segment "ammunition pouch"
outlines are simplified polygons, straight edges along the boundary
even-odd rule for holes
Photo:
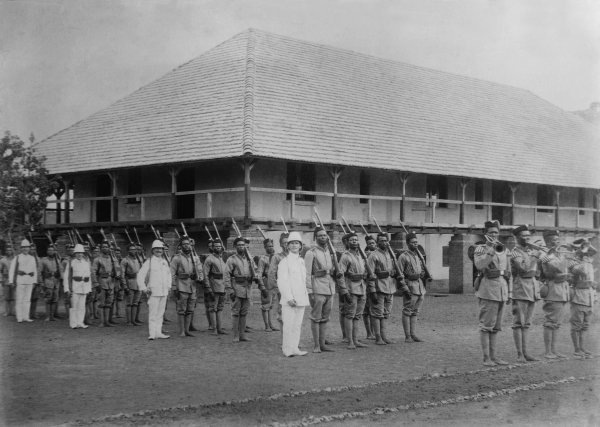
[[[219,280],[223,279],[223,274],[221,273],[210,273],[209,276],[211,278]]]
[[[110,274],[106,273],[102,273],[97,276],[102,279],[106,279],[110,278]]]
[[[53,276],[54,278],[59,279],[61,278],[60,271],[59,273],[58,271],[54,273]]]
[[[74,276],[72,279],[73,281],[80,282],[82,281],[86,283],[90,281],[90,278],[88,277]]]
[[[246,283],[251,283],[252,278],[251,277],[241,276],[235,276],[234,279],[235,283],[241,284]]]
[[[420,274],[406,274],[405,277],[406,279],[411,281],[418,280],[422,277],[421,276]]]
[[[535,270],[531,270],[526,272],[525,272],[519,275],[520,278],[531,278],[535,277],[536,273],[536,271]]]
[[[568,273],[560,273],[562,274],[558,274],[551,280],[555,283],[561,283],[568,280],[572,279],[572,275]]]
[[[579,282],[574,285],[576,289],[589,289],[593,287],[593,282],[591,281],[582,281],[584,282]]]
[[[318,278],[327,276],[327,275],[332,273],[330,272],[332,271],[323,269],[324,270],[313,270],[313,276]]]
[[[359,282],[363,280],[364,276],[363,274],[353,273],[346,273],[345,276],[346,277],[352,282]]]
[[[187,273],[179,273],[178,275],[177,273],[177,278],[181,280],[186,280],[191,278],[191,275]]]
[[[492,279],[496,278],[503,277],[507,280],[509,279],[511,275],[510,271],[506,270],[490,269],[491,270],[486,270],[484,273],[484,277]]]
[[[388,271],[379,271],[375,272],[375,274],[378,279],[386,279],[390,277],[390,272]]]
[[[127,273],[126,275],[125,273],[125,278],[128,279],[135,279],[137,278],[137,274],[135,273]]]
[[[20,276],[23,276],[28,275],[32,277],[34,276],[34,273],[32,272],[27,273],[23,271],[20,271],[20,270],[16,273]]]

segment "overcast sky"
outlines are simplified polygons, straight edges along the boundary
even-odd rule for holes
[[[92,114],[249,27],[390,59],[525,88],[565,110],[585,110],[592,101],[600,101],[600,0],[256,0],[175,0],[171,1],[55,0],[0,1],[0,130],[9,130],[25,139],[31,131],[40,140]]]

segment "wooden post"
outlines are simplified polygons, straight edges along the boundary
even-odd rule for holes
[[[207,193],[206,196],[207,197],[206,214],[207,218],[212,218],[212,211],[213,201],[213,197],[212,193]]]
[[[291,193],[290,204],[290,218],[293,219],[295,218],[295,193]]]
[[[519,185],[519,183],[511,183],[513,184],[509,184],[509,186],[511,193],[511,207],[510,224],[513,225],[515,224],[516,212],[516,193],[518,189]]]
[[[244,214],[245,220],[249,220],[251,216],[251,172],[257,160],[250,157],[246,157],[241,160],[241,165],[244,171],[244,181],[245,203],[245,212]]]
[[[486,205],[487,221],[491,221],[492,217],[492,205],[490,204],[488,204]]]
[[[405,222],[405,205],[406,189],[406,185],[408,180],[411,175],[410,173],[399,173],[398,175],[402,185],[401,188],[402,191],[401,196],[402,197],[400,203],[400,218],[401,222]]]
[[[368,220],[369,222],[373,215],[372,212],[372,200],[370,197],[368,200],[368,211],[367,222]]]
[[[176,178],[181,169],[176,167],[170,167],[168,171],[170,175],[171,179],[171,219],[176,219],[178,215],[177,208],[177,198],[176,194],[177,190],[177,182]]]
[[[464,178],[459,180],[459,184],[461,188],[461,203],[459,209],[459,224],[464,224],[465,222],[465,210],[466,192],[466,188],[470,180]]]
[[[593,212],[593,227],[596,228],[600,228],[600,192],[597,192],[594,196],[594,207],[596,210],[596,212]]]
[[[119,220],[118,197],[117,199],[118,191],[118,176],[117,172],[109,172],[108,175],[112,182],[112,188],[111,211],[111,222],[118,222]]]
[[[560,202],[559,204],[561,190],[559,188],[555,188],[555,204],[556,208],[555,215],[555,227],[559,228],[560,224],[560,217],[559,212]]]
[[[142,196],[140,202],[140,218],[143,222],[146,218],[145,210],[146,208],[146,198]]]
[[[70,223],[70,193],[71,181],[69,180],[64,179],[63,181],[65,186],[65,223],[68,224]]]
[[[63,195],[65,192],[65,185],[64,181],[60,180],[58,188],[52,193],[55,195],[56,199],[56,205],[55,203],[56,211],[56,224],[60,224],[62,221],[62,208],[61,199]]]
[[[332,220],[337,220],[338,202],[338,180],[343,170],[344,167],[334,166],[329,169],[330,174],[333,179],[333,189],[332,212]]]

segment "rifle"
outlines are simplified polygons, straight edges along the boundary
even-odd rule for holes
[[[251,275],[251,281],[256,281],[261,289],[264,287],[259,276],[258,277],[258,272],[257,267],[254,262],[247,247],[245,245],[245,254],[248,260],[250,265]],[[234,218],[232,218],[232,224],[234,229],[239,237],[243,237],[242,236],[241,232],[237,225]]]
[[[84,244],[84,240],[81,236],[78,230],[74,228],[74,232],[78,239],[80,244]],[[88,233],[88,237],[91,241],[91,236],[90,238]]]
[[[339,224],[341,228],[343,233],[344,233],[344,235],[348,234],[345,228],[344,227],[343,223],[339,220],[338,219],[338,224]]]
[[[285,230],[285,232],[289,234],[289,231],[284,220],[282,216],[280,217],[282,222],[282,223]]]
[[[204,224],[204,228],[208,235],[210,241],[214,241],[214,240],[207,226],[205,225]]]
[[[365,265],[369,278],[371,278],[376,277],[373,271],[367,261],[367,257],[359,243],[358,248],[361,257],[364,261]],[[347,227],[350,232],[354,233],[354,230],[352,230],[349,224],[343,216],[342,217],[343,221],[345,222]]]
[[[193,239],[188,235],[187,231],[183,222],[181,222],[181,226],[183,231],[183,236],[189,238],[192,244],[191,249],[193,260],[194,273],[196,276],[196,280],[199,280],[199,276],[196,263],[196,259],[200,260],[199,259],[195,249],[195,243]],[[175,230],[178,236],[177,230]]]
[[[36,269],[38,268],[39,264],[39,260],[37,252],[37,247],[34,242],[33,239],[31,232],[30,230],[29,232],[28,232],[31,244],[34,245],[35,249],[33,252],[33,255],[35,259],[36,265]],[[39,281],[39,278],[38,279]]]
[[[66,230],[70,245],[71,244],[74,248],[75,243],[74,242],[73,236],[71,234],[69,230]]]
[[[257,224],[257,228],[260,233],[265,240],[268,239],[268,238],[261,228]]]
[[[54,247],[55,248],[55,252],[54,257],[58,266],[59,266],[57,269],[57,273],[59,274],[58,280],[62,280],[62,277],[60,273],[60,262],[61,262],[57,249],[54,242],[53,241],[51,235],[49,231],[47,231],[46,234],[48,238],[50,245]]]
[[[341,274],[341,270],[338,262],[336,252],[330,239],[328,235],[327,238],[327,245],[330,252],[333,264],[336,271],[336,278],[340,278]],[[315,207],[314,211],[317,220],[316,222],[317,226],[321,227],[324,231],[325,229],[324,224],[323,224],[321,219],[316,208]]]
[[[403,281],[404,277],[403,278],[403,273],[399,266],[397,259],[389,242],[388,240],[387,244],[387,248],[388,252],[394,264],[394,266],[398,274],[398,281]],[[372,217],[380,233],[383,233],[383,231],[379,225],[375,217]]]
[[[137,243],[142,249],[141,253],[142,261],[145,262],[146,260],[145,251],[144,253],[143,247],[140,240],[139,236],[135,227],[133,227],[134,232],[136,236],[137,242]]]
[[[135,244],[131,238],[131,237],[127,229],[125,229],[125,233],[129,242],[129,245],[135,245]],[[140,257],[136,246],[135,256],[140,265],[144,262],[143,261]]]
[[[213,227],[217,236],[217,237],[222,243],[225,250],[226,248],[226,243],[222,240],[215,223],[216,222],[212,221]],[[210,237],[210,232],[209,235]]]
[[[428,281],[432,281],[433,279],[426,265],[426,263],[423,255],[417,245],[416,251],[417,255],[419,258],[423,268],[425,275],[425,280]],[[400,220],[400,224],[406,234],[410,234],[406,228],[402,222]]]

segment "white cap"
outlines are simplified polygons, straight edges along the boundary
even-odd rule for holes
[[[154,240],[152,244],[152,249],[157,248],[164,248],[164,245],[162,241],[158,240]]]
[[[73,251],[75,253],[84,253],[84,250],[83,245],[79,244],[76,244]]]
[[[31,246],[30,242],[26,239],[23,239],[20,246],[23,247],[29,247]]]
[[[289,235],[288,240],[288,244],[293,241],[297,241],[302,244],[302,239],[299,233],[297,232],[291,232]]]

